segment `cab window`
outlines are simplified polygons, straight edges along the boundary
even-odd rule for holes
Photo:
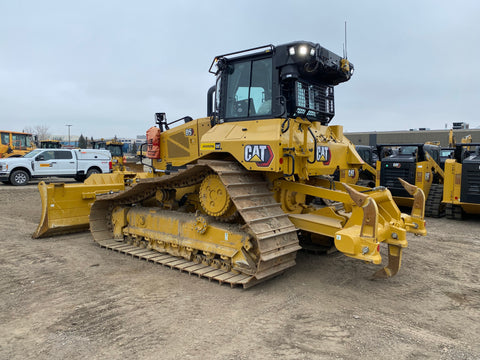
[[[107,145],[107,150],[109,150],[112,156],[123,156],[122,146],[111,145]]]
[[[36,159],[39,161],[48,161],[54,159],[55,157],[54,151],[42,151],[44,152],[40,153]]]
[[[28,135],[24,134],[12,134],[12,140],[13,146],[17,147],[22,148],[30,147],[30,138]]]
[[[10,140],[9,139],[9,134],[7,133],[1,133],[1,144],[5,145],[9,145]]]
[[[267,59],[250,60],[242,62],[238,62],[231,65],[228,72],[227,88],[226,93],[227,98],[225,116],[227,118],[239,118],[265,116],[271,115],[272,111],[272,58],[265,58]]]
[[[72,159],[72,155],[71,151],[57,151],[53,154],[55,154],[55,159],[61,159],[65,160],[66,159]]]

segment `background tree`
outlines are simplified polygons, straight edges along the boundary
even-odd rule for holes
[[[37,125],[33,127],[29,126],[23,129],[24,132],[30,133],[36,136],[37,136],[38,141],[47,140],[49,139],[51,135],[50,135],[48,126],[44,125]]]
[[[83,149],[86,148],[87,148],[87,141],[85,137],[81,134],[78,140],[78,146]]]
[[[131,152],[132,154],[136,154],[137,150],[137,147],[136,142],[134,142],[132,143]]]

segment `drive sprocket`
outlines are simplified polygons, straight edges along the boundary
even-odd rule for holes
[[[210,174],[201,183],[199,191],[199,198],[202,208],[208,215],[216,217],[229,217],[235,215],[236,209],[228,193],[228,192],[220,178],[217,174]]]

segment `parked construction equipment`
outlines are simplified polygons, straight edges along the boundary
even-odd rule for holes
[[[380,159],[377,163],[376,171],[377,169],[376,186],[385,186],[391,191],[396,203],[400,206],[405,206],[409,207],[413,206],[414,200],[404,188],[398,179],[400,178],[422,189],[426,197],[425,216],[432,217],[440,217],[444,215],[444,207],[442,201],[444,172],[439,165],[441,146],[427,143],[425,144],[399,144],[377,145],[378,152]]]
[[[465,214],[480,214],[480,143],[463,143],[455,145],[454,159],[447,159],[445,163],[445,180],[443,192],[443,201],[446,207],[446,214],[447,218],[461,220]]]
[[[149,174],[120,179],[111,186],[84,184],[85,188],[62,186],[61,197],[88,211],[91,204],[90,229],[94,239],[101,246],[221,282],[248,287],[277,275],[294,265],[300,237],[303,243],[332,245],[347,256],[375,264],[381,264],[380,244],[388,244],[388,265],[377,272],[376,277],[394,276],[399,271],[403,247],[407,247],[407,232],[419,235],[426,235],[424,219],[425,196],[422,190],[405,182],[403,187],[415,197],[411,215],[401,213],[387,188],[368,188],[355,185],[360,169],[364,163],[349,140],[344,137],[342,125],[328,125],[334,116],[334,86],[349,80],[353,73],[353,64],[315,43],[300,41],[277,46],[270,45],[216,56],[209,71],[217,77],[216,85],[208,91],[207,117],[194,120],[188,116],[169,123],[164,113],[156,113],[156,125],[147,131]],[[65,213],[63,217],[67,221],[50,226],[48,220],[53,209],[57,209],[57,221],[62,219],[61,207],[56,205],[56,194],[48,195],[52,185],[41,184],[42,194],[44,226],[40,225],[34,237],[70,230],[78,225]],[[100,182],[104,175],[94,175],[91,180]],[[334,174],[338,174],[339,181],[334,181]]]
[[[365,163],[362,167],[359,172],[359,179],[357,183],[359,185],[373,188],[376,184],[376,164],[379,159],[378,156],[377,149],[375,146],[361,145],[355,145],[356,150]]]
[[[41,141],[40,142],[40,148],[51,149],[58,149],[62,148],[62,145],[60,141],[58,140],[43,140]]]
[[[126,169],[125,164],[126,166],[126,157],[123,151],[123,143],[115,139],[111,140],[106,140],[103,139],[99,140],[95,140],[91,142],[92,149],[104,149],[109,150],[112,156],[113,171],[125,171]]]
[[[35,145],[33,136],[29,133],[18,132],[12,131],[0,130],[0,158],[18,157],[22,156],[36,148]]]

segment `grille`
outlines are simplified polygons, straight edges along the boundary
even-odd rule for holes
[[[392,195],[397,196],[408,197],[410,196],[406,190],[403,187],[397,178],[401,178],[410,183],[415,185],[415,177],[414,179],[415,169],[414,164],[400,163],[401,166],[398,168],[392,166],[392,163],[381,163],[381,172],[380,185],[387,187],[391,191]]]
[[[461,197],[461,201],[471,203],[480,203],[480,178],[479,163],[464,163],[462,166],[462,174]]]
[[[295,89],[296,91],[296,116],[307,118],[314,121],[316,120],[326,124],[333,118],[335,112],[334,105],[334,91],[333,86],[323,85],[310,85],[297,81]]]

